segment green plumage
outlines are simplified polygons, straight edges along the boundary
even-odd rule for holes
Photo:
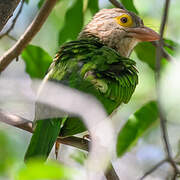
[[[82,40],[73,41],[65,44],[61,47],[52,64],[50,68],[49,75],[49,80],[59,82],[72,88],[74,88],[94,96],[102,103],[105,109],[109,115],[122,103],[127,103],[130,99],[134,91],[138,81],[137,71],[135,67],[135,62],[127,58],[121,56],[114,50],[104,45],[98,41],[90,39],[80,39]],[[61,128],[61,119],[57,120],[59,118],[55,117],[57,119],[45,120],[48,122],[42,121],[37,121],[35,131],[32,137],[30,145],[26,154],[26,159],[36,156],[42,156],[47,158],[59,133],[62,136],[68,136],[80,133],[86,129],[85,127],[78,117],[68,117],[65,121],[63,126]]]

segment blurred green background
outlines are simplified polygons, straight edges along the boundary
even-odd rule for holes
[[[59,48],[60,44],[73,38],[80,31],[81,27],[88,23],[96,9],[90,10],[84,4],[83,11],[83,16],[81,20],[76,18],[81,16],[72,11],[70,15],[66,16],[66,12],[71,8],[75,0],[61,0],[56,6],[41,30],[32,41],[31,44],[38,46],[48,53],[50,57],[54,57]],[[126,180],[137,179],[154,164],[163,159],[164,154],[159,125],[158,121],[144,133],[143,137],[139,139],[135,147],[121,158],[117,158],[115,153],[113,157],[113,163],[116,170],[121,179]],[[25,95],[35,96],[35,92],[31,89],[31,78],[26,72],[26,67],[24,62],[20,56],[19,61],[12,62],[6,70],[1,74],[0,81],[0,86],[1,90],[0,97],[0,101],[1,109],[11,112],[31,120],[33,120],[34,114],[34,104],[27,101]],[[23,164],[23,157],[27,147],[30,138],[30,134],[16,128],[0,123],[0,179],[14,179],[14,175],[17,174],[18,169],[22,170]],[[152,100],[156,99],[154,74],[154,70],[146,63],[138,59],[137,55],[134,51],[130,57],[135,60],[137,64],[137,68],[139,72],[139,83],[133,96],[130,102],[126,105],[122,105],[113,119],[116,134],[120,129],[127,120],[130,114],[134,113],[138,109],[144,104]],[[168,127],[170,140],[174,156],[177,152],[178,142],[180,138],[179,113],[179,105],[176,101],[179,99],[170,95],[179,93],[179,89],[175,86],[179,84],[178,66],[175,64],[176,70],[167,62],[163,71],[162,90],[162,101],[164,105],[168,119]],[[143,19],[145,24],[155,30],[159,31],[164,1],[153,0],[149,1],[139,0],[134,0],[134,4],[140,15]],[[180,14],[180,0],[171,0],[168,23],[166,27],[165,37],[174,41],[180,44],[180,26],[179,22]],[[22,12],[13,30],[10,34],[16,39],[20,37],[39,10],[37,0],[29,0],[29,4],[25,4]],[[60,161],[64,164],[77,169],[81,169],[84,156],[80,152],[73,148],[62,145],[62,151],[60,154]],[[160,179],[164,180],[170,173],[170,167],[164,164],[160,169],[148,178],[151,179]],[[5,37],[0,40],[0,51],[1,55],[13,45],[14,41],[8,37]],[[114,7],[106,0],[99,0],[99,5],[100,9]],[[174,59],[178,60],[178,49],[175,53]],[[3,31],[9,27],[12,21],[11,19]],[[173,99],[177,100],[169,103],[168,99]],[[175,93],[171,88],[176,89]],[[81,8],[78,3],[77,8]],[[10,83],[8,83],[8,79],[11,79]],[[55,155],[52,153],[52,159]],[[67,25],[67,18],[69,23]]]

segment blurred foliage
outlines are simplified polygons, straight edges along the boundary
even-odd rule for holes
[[[44,78],[45,74],[46,74],[49,67],[52,61],[52,60],[51,56],[41,48],[33,45],[28,45],[24,50],[21,55],[25,62],[26,66],[26,71],[30,76],[32,78]]]
[[[88,7],[93,15],[94,14],[99,10],[98,0],[95,0],[91,1],[93,0],[88,0]]]
[[[38,8],[42,8],[41,7],[43,4],[45,0],[39,0],[38,4]],[[59,1],[61,0],[57,0]],[[28,0],[28,1],[29,1],[30,0]]]
[[[26,2],[28,5],[29,1],[30,0],[25,0],[25,4]]]
[[[40,179],[53,180],[62,179],[66,180],[67,179],[71,179],[76,173],[77,175],[77,171],[73,170],[58,163],[57,162],[49,161],[46,163],[43,162],[43,161],[36,159],[37,160],[32,160],[26,163],[26,165],[19,170],[15,178],[15,180],[36,180]]]
[[[43,5],[44,1],[45,0],[40,0],[38,4],[38,8],[39,8]]]
[[[83,0],[75,0],[71,7],[67,10],[65,17],[65,22],[63,28],[60,30],[59,35],[59,45],[60,45],[68,40],[72,40],[76,39],[76,38],[81,30],[83,26],[84,17],[83,14]]]
[[[5,175],[10,167],[13,165],[16,159],[17,154],[16,151],[12,150],[14,149],[12,142],[12,141],[4,131],[0,130],[0,173],[1,175]]]
[[[62,0],[60,2],[52,13],[44,27],[38,35],[35,43],[39,46],[29,45],[23,50],[22,57],[25,63],[26,71],[31,78],[43,78],[48,70],[49,66],[52,61],[52,57],[48,54],[53,43],[58,47],[67,41],[76,39],[79,33],[82,29],[84,25],[99,9],[99,0]],[[142,105],[135,113],[130,116],[118,134],[117,143],[117,155],[122,156],[134,146],[147,130],[151,128],[153,124],[157,122],[158,116],[157,107],[155,101],[151,101],[145,102],[146,99],[142,93],[139,101],[134,103]],[[71,178],[74,172],[73,170],[63,166],[54,162],[49,162],[43,165],[41,161],[36,160],[28,163],[27,167],[20,168],[17,175],[16,180],[20,180],[47,179]],[[139,76],[150,76],[151,79],[155,68],[155,57],[156,53],[155,46],[148,42],[138,43],[135,49],[136,56],[132,57],[141,65]],[[15,151],[16,147],[12,146],[11,141],[7,135],[0,131],[0,173],[5,175],[16,160],[16,153]],[[150,18],[143,4],[149,3],[149,1],[140,4],[141,9],[138,8],[137,1],[129,0],[121,0],[121,1],[127,9],[141,15],[141,12],[145,12],[143,15],[146,20],[150,22],[150,26],[159,26],[159,20],[154,17],[155,12],[154,9],[154,4],[150,2],[152,5],[150,13],[151,13]],[[167,53],[173,56],[176,54],[176,50],[179,48],[179,44],[169,39],[164,39],[164,47]],[[86,155],[82,152],[79,151],[71,155],[71,158],[83,166]],[[148,84],[148,90],[145,95],[152,99],[151,93],[152,83],[143,83],[146,85]],[[44,0],[38,0],[36,4],[39,9],[43,5]],[[152,71],[147,75],[146,69],[150,67]],[[54,34],[57,34],[57,42],[51,42],[54,41]],[[25,0],[28,7],[32,0]],[[48,52],[43,49],[45,46]],[[132,108],[137,109],[137,105]],[[147,67],[143,64],[147,64],[149,67]],[[74,126],[72,122],[70,126]],[[102,7],[107,6],[103,4]],[[141,104],[146,103],[145,106]],[[143,84],[141,80],[140,84]],[[130,104],[130,110],[132,107]]]
[[[137,55],[140,60],[146,63],[154,70],[155,70],[156,63],[155,65],[156,59],[156,48],[152,43],[148,42],[142,42],[140,43],[135,47],[135,51]],[[178,43],[177,43],[173,41],[168,39],[164,39],[164,47],[168,54],[169,53],[171,55],[175,55],[176,52],[178,48]]]
[[[135,6],[134,7],[134,3],[133,0],[120,0],[127,10],[128,9],[130,11],[135,12],[133,13],[139,14]]]
[[[84,152],[79,150],[77,150],[71,154],[70,157],[71,158],[76,162],[81,165],[84,165],[85,161],[87,158],[87,153]]]
[[[180,48],[178,43],[176,43],[176,42],[169,39],[164,39],[164,47],[167,52],[168,53],[173,56],[176,54],[178,49]]]
[[[130,147],[132,147],[139,138],[140,137],[144,134],[145,131],[149,128],[157,121],[158,117],[158,111],[157,107],[156,102],[153,101],[146,104],[138,110],[132,115],[130,117],[120,131],[118,135],[117,144],[117,154],[118,156],[122,156],[124,153],[128,151]]]
[[[137,55],[140,60],[146,63],[154,70],[155,70],[155,65],[156,51],[155,47],[151,44],[153,43],[146,42],[142,42],[140,43],[135,47],[135,51]]]

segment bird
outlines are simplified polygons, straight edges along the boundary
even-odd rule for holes
[[[157,41],[161,37],[155,31],[145,26],[142,19],[134,13],[124,9],[116,8],[110,9],[103,9],[96,13],[91,20],[82,30],[76,40],[67,42],[62,45],[59,50],[50,66],[49,70],[43,81],[44,84],[49,81],[57,82],[65,85],[69,87],[92,95],[100,101],[108,115],[110,115],[123,103],[128,103],[138,83],[138,73],[135,61],[129,58],[134,48],[139,42],[148,41]],[[55,110],[40,103],[36,103],[34,130],[31,140],[25,155],[25,161],[37,157],[41,157],[45,160],[47,159],[56,141],[58,136],[62,137],[66,137],[80,133],[86,130],[86,128],[79,117],[66,116],[64,118],[56,116],[52,118],[45,118],[44,122],[40,116],[42,109],[51,113]]]

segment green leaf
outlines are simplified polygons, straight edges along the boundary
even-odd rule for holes
[[[68,40],[75,40],[77,37],[83,26],[83,20],[84,22],[83,13],[83,0],[75,0],[73,4],[68,10],[66,13],[65,19],[65,23],[63,27],[59,33],[59,45],[60,45]]]
[[[12,138],[11,140],[9,136],[8,138],[8,133],[5,131],[0,130],[0,174],[3,175],[7,173],[12,166],[13,165],[14,165],[17,154],[15,151],[17,150],[15,149],[14,148],[14,144],[12,144]]]
[[[37,5],[39,9],[40,9],[43,4],[45,0],[39,0],[38,5]],[[57,1],[59,2],[60,0]],[[29,1],[30,0],[28,0],[28,1]]]
[[[41,8],[42,4],[43,6],[44,0],[40,0],[38,3],[38,8]]]
[[[131,11],[137,14],[139,14],[134,5],[133,0],[120,0],[127,10]]]
[[[135,51],[138,57],[141,61],[146,62],[154,71],[155,67],[156,54],[156,50],[155,47],[151,44],[153,43],[146,42],[142,42],[140,43],[135,47]]]
[[[152,43],[148,42],[142,42],[138,44],[135,48],[136,55],[137,55],[140,60],[146,63],[154,70],[155,70],[156,54],[156,48]],[[179,48],[179,44],[173,41],[168,39],[164,39],[164,48],[168,54],[173,55],[175,55],[177,49]],[[166,59],[164,57],[162,60],[162,66],[166,64],[164,60]]]
[[[75,117],[69,117],[65,122],[61,130],[60,131],[60,136],[64,137],[74,135],[82,132],[87,130],[84,124],[80,119],[81,118]]]
[[[76,162],[81,165],[84,165],[85,163],[86,158],[87,160],[87,153],[86,153],[78,150],[74,152],[70,155],[70,159],[71,158]]]
[[[90,10],[93,15],[97,12],[99,11],[99,7],[98,2],[100,1],[96,0],[88,0],[88,9],[90,9]]]
[[[30,161],[26,164],[26,166],[19,170],[18,174],[16,176],[15,180],[32,180],[49,179],[53,180],[62,179],[72,179],[72,178],[76,172],[73,170],[58,163],[50,161],[46,163],[42,162],[44,161],[36,160],[35,159]]]
[[[174,56],[176,54],[176,50],[179,49],[179,44],[169,39],[164,39],[164,47],[167,52],[171,55]]]
[[[130,117],[121,130],[118,135],[117,146],[117,155],[120,156],[121,156],[131,148],[135,143],[144,133],[148,128],[149,128],[157,121],[158,117],[158,109],[155,101],[152,101],[146,104],[138,110],[132,115]]]
[[[25,62],[26,66],[26,71],[30,76],[32,78],[40,78],[40,79],[44,77],[49,67],[52,60],[51,56],[45,51],[41,48],[37,46],[32,45],[28,45],[22,53],[22,57]]]
[[[25,3],[28,4],[29,2],[29,0],[25,0]]]

